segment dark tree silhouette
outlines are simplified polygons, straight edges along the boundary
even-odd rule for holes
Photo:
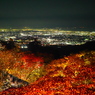
[[[4,46],[5,49],[8,50],[12,49],[16,47],[14,42],[13,39],[10,38],[9,41],[6,41],[0,40],[1,45]]]

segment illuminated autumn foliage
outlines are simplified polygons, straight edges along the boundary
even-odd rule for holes
[[[32,83],[28,86],[19,88],[11,88],[5,91],[1,92],[0,93],[2,95],[95,95],[95,51],[90,51],[92,52],[83,52],[79,54],[73,54],[69,56],[56,60],[54,60],[49,64],[44,67],[46,71],[46,75],[43,76],[36,81]],[[26,67],[25,69],[27,69]]]
[[[2,85],[2,81],[3,77],[2,77],[4,72],[6,72],[11,69],[14,69],[16,67],[14,65],[18,64],[20,62],[21,54],[22,53],[18,53],[14,51],[15,52],[11,51],[0,51],[0,85]]]
[[[19,52],[9,51],[0,51],[0,85],[2,85],[2,81],[3,77],[2,72],[5,73],[3,72],[8,72],[8,73],[13,75],[17,77],[30,83],[33,82],[38,79],[38,78],[43,76],[45,72],[44,69],[44,62],[42,57],[38,57],[33,54],[32,54],[28,52],[21,52],[17,53]]]
[[[8,51],[0,51],[0,70],[4,70],[9,69],[14,67],[14,65],[20,61],[21,53],[19,53]]]

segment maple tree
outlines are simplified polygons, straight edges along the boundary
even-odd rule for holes
[[[82,52],[78,54],[72,54],[69,56],[64,57],[60,59],[54,60],[49,64],[44,67],[46,71],[46,73],[45,75],[41,77],[37,80],[29,85],[29,86],[18,88],[11,88],[5,91],[1,92],[0,93],[1,95],[6,94],[4,95],[8,95],[8,92],[11,95],[95,95],[95,51],[92,51],[88,52]],[[25,56],[24,58],[26,58]],[[25,69],[27,69],[26,67]],[[37,60],[38,62],[38,59]],[[21,67],[22,69],[22,66]],[[29,67],[28,68],[29,70]]]
[[[44,62],[42,57],[38,57],[33,54],[29,52],[23,52],[7,51],[0,51],[0,85],[2,85],[3,81],[2,83],[4,76],[4,75],[6,72],[15,76],[30,83],[38,79],[38,78],[43,76],[45,72],[44,69]]]

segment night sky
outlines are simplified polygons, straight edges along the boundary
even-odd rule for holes
[[[65,27],[95,27],[95,4],[94,2],[95,0],[0,0],[0,28],[21,28],[25,27],[36,28],[48,28]]]

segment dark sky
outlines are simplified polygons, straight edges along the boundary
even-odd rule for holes
[[[27,27],[34,28],[47,28],[64,27],[95,27],[95,5],[94,0],[0,0],[0,28],[10,28],[8,27],[17,28]]]

